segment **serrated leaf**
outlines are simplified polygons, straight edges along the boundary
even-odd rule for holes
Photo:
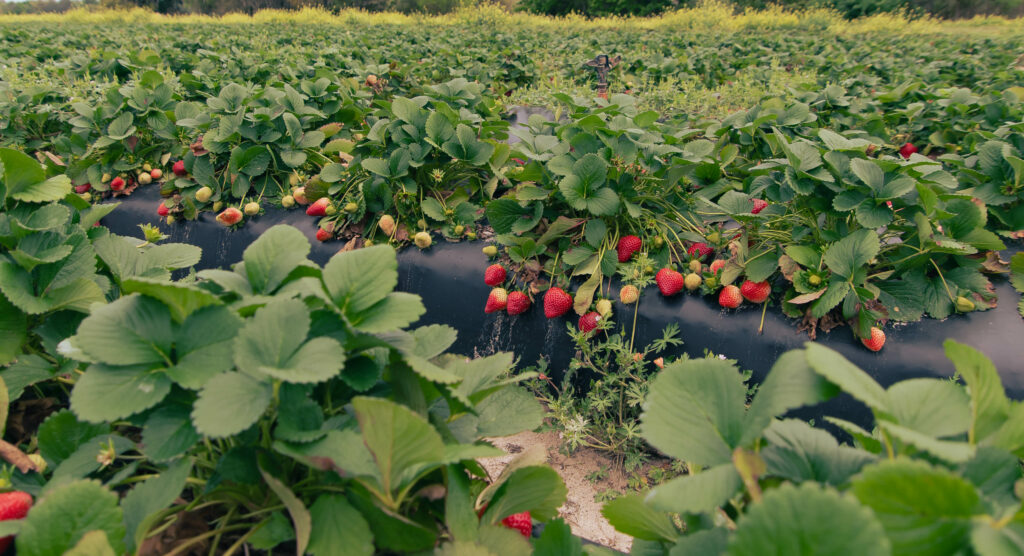
[[[761,452],[769,475],[786,479],[795,483],[810,482],[826,483],[838,487],[844,484],[864,466],[877,460],[876,456],[862,450],[839,444],[833,436],[826,431],[814,428],[805,422],[794,419],[774,421],[764,434],[766,445]]]
[[[814,370],[826,379],[839,387],[845,392],[864,403],[874,410],[888,415],[892,412],[888,395],[872,377],[852,363],[836,351],[816,343],[806,343],[806,352],[807,361]]]
[[[322,494],[316,500],[310,509],[312,528],[307,551],[315,556],[368,556],[374,554],[373,536],[365,519],[342,495],[332,494]]]
[[[398,281],[397,260],[394,250],[386,245],[339,253],[333,256],[323,269],[323,280],[327,290],[337,306],[348,316],[365,310],[384,299],[395,287]]]
[[[892,554],[892,550],[878,519],[866,508],[849,498],[841,497],[837,491],[811,483],[798,486],[785,485],[767,492],[760,503],[752,505],[738,522],[736,531],[729,544],[728,555],[733,556],[761,556],[765,554],[784,554],[788,556],[823,556],[843,553],[882,555]]]
[[[97,423],[113,421],[127,417],[148,409],[163,400],[171,390],[171,381],[165,374],[149,372],[151,367],[146,364],[133,366],[117,367],[93,363],[77,381],[70,397],[71,409],[83,420]]]
[[[77,545],[86,534],[92,531],[104,531],[107,541],[118,555],[125,552],[123,540],[125,532],[117,494],[105,488],[95,481],[80,480],[57,486],[48,492],[29,512],[15,541],[18,554],[29,556],[60,556]]]
[[[977,491],[971,484],[947,470],[931,466],[925,462],[899,459],[868,466],[852,485],[852,493],[878,516],[896,553],[935,554],[953,554],[968,547],[971,518],[982,509]]]
[[[654,509],[667,512],[697,514],[714,512],[740,490],[744,484],[732,463],[719,465],[692,475],[686,475],[672,479],[654,488],[645,498],[645,503]]]
[[[644,497],[640,494],[629,494],[619,497],[605,504],[601,511],[602,515],[614,526],[617,531],[630,535],[638,539],[654,541],[673,541],[679,534],[668,515],[653,509],[644,503]]]
[[[295,226],[276,225],[264,232],[246,248],[243,254],[244,268],[254,293],[271,293],[277,290],[292,271],[306,260],[311,248],[309,241]]]
[[[440,464],[444,459],[444,447],[440,436],[426,420],[405,407],[383,399],[356,397],[352,401],[365,444],[373,456],[383,488],[387,493],[397,492],[425,467]]]
[[[165,404],[150,413],[143,427],[142,438],[142,452],[151,460],[157,462],[165,462],[182,455],[196,443],[201,437],[195,430],[192,424],[189,407],[177,404]]]
[[[193,407],[192,418],[196,431],[209,437],[224,437],[233,435],[243,431],[255,423],[271,403],[272,395],[272,386],[239,372],[224,372],[207,381]]]
[[[671,363],[652,381],[641,423],[641,434],[650,444],[665,454],[696,465],[711,466],[732,462],[732,451],[737,447],[743,433],[745,389],[741,376],[733,364],[727,361],[715,359],[699,359]]]
[[[880,247],[878,235],[873,230],[861,229],[850,234],[839,241],[829,246],[824,255],[824,262],[834,273],[845,278],[850,278],[860,268],[866,264],[877,255]]]
[[[113,365],[161,364],[169,360],[172,337],[171,315],[166,306],[156,300],[137,294],[132,294],[107,305],[97,307],[80,325],[77,337],[81,345],[77,346],[86,354],[95,360]]]
[[[254,376],[265,375],[288,382],[301,383],[312,383],[325,381],[337,375],[344,363],[345,351],[335,338],[319,337],[306,341],[306,337],[310,327],[310,319],[307,307],[302,301],[295,299],[278,299],[259,309],[239,332],[234,342],[235,365],[241,370]]]

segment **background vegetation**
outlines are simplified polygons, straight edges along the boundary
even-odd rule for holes
[[[0,13],[30,13],[63,12],[76,7],[93,6],[108,8],[142,7],[162,13],[222,14],[236,12],[252,13],[262,9],[294,9],[306,7],[318,7],[331,10],[356,9],[380,11],[443,13],[483,3],[502,5],[505,9],[552,15],[580,14],[591,17],[616,15],[649,16],[704,4],[703,0],[30,0],[26,2],[0,3]],[[1024,16],[1024,0],[732,0],[728,3],[737,11],[778,6],[791,10],[823,8],[832,9],[848,19],[881,13],[900,12],[918,16],[925,15],[955,19],[985,15]]]

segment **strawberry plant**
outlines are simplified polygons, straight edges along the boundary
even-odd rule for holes
[[[167,273],[125,271],[146,267],[151,250],[139,254],[121,238],[95,244],[121,295],[110,303],[92,306],[74,334],[56,346],[62,356],[82,364],[70,392],[70,409],[54,414],[39,427],[37,445],[48,470],[11,477],[20,489],[43,495],[40,502],[16,528],[19,553],[42,553],[54,546],[66,550],[85,542],[103,544],[90,533],[101,529],[114,552],[131,551],[180,513],[216,507],[218,536],[238,547],[247,542],[267,548],[292,540],[301,552],[320,553],[340,538],[366,554],[374,549],[412,552],[448,542],[470,545],[493,542],[494,526],[511,515],[526,511],[541,522],[553,518],[566,493],[557,474],[531,455],[490,481],[474,459],[501,453],[482,440],[538,427],[542,409],[529,393],[505,377],[513,363],[509,353],[473,360],[442,353],[455,340],[453,329],[440,325],[403,331],[424,312],[418,296],[392,291],[397,281],[395,252],[383,246],[338,254],[322,268],[305,260],[311,246],[297,229],[273,227],[250,246],[235,269],[200,271],[197,281],[170,281]],[[55,532],[56,515],[87,511],[82,501],[93,496],[93,510],[107,517]],[[448,497],[423,497],[422,488],[447,484]],[[120,501],[112,489],[137,483]],[[333,521],[344,515],[348,526],[339,532]]]
[[[986,357],[971,347],[949,340],[944,345],[964,384],[941,379],[909,379],[884,388],[836,352],[813,343],[783,355],[748,404],[743,378],[732,363],[714,359],[688,360],[670,364],[652,381],[639,428],[641,436],[665,454],[681,459],[698,472],[672,479],[642,495],[626,495],[606,504],[602,513],[620,530],[638,538],[634,547],[656,555],[697,548],[705,554],[822,554],[850,550],[874,554],[908,554],[928,550],[944,553],[998,554],[1020,532],[1020,464],[1024,438],[1017,429],[1022,405],[1006,398],[998,374]],[[829,432],[798,419],[778,418],[793,409],[818,403],[842,391],[873,411],[874,430],[827,416],[826,421],[853,437],[853,445],[840,444]]]

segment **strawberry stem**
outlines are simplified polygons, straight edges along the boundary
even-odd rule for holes
[[[759,335],[763,333],[764,324],[766,312],[766,309],[768,304],[766,299],[766,301],[762,303],[763,307],[762,312],[760,323],[758,330]]]

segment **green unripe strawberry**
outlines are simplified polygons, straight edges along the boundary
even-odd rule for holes
[[[702,268],[701,261],[695,259],[689,262],[689,268],[692,272],[696,273],[700,273]]]
[[[684,285],[689,291],[693,291],[699,288],[702,282],[702,279],[700,275],[696,273],[689,273],[684,279]]]
[[[496,246],[492,245],[487,246],[483,247],[482,251],[486,256],[490,257],[494,257],[498,254],[498,250]]]
[[[260,211],[260,207],[259,203],[255,202],[249,202],[244,206],[243,211],[246,215],[251,216],[257,215]]]
[[[195,196],[196,200],[202,203],[208,202],[212,196],[213,192],[210,187],[204,186],[196,191]]]
[[[348,213],[354,213],[359,210],[358,209],[358,204],[353,202],[350,202],[345,205],[344,210]]]
[[[708,243],[713,244],[718,244],[721,239],[720,233],[716,231],[708,235],[707,238]]]
[[[819,286],[822,282],[822,280],[820,276],[813,274],[809,276],[808,281],[810,285],[815,286]]]
[[[464,230],[465,229],[463,225],[456,225],[453,230],[455,235],[457,236],[461,236],[463,234]]]
[[[471,240],[475,240],[477,237],[476,233],[474,231],[470,231],[466,233],[466,235],[467,239]]]
[[[295,206],[295,201],[294,197],[290,195],[287,195],[281,198],[281,203],[284,208],[289,208]]]
[[[958,296],[955,301],[956,311],[964,313],[974,311],[976,307],[975,303],[969,299],[963,296]]]
[[[417,233],[414,237],[414,244],[421,249],[425,249],[429,247],[432,243],[432,239],[429,233],[425,231],[422,231]]]
[[[338,213],[337,209],[333,204],[329,204],[325,209],[325,215],[328,216],[332,216]]]
[[[221,212],[225,204],[221,201],[215,201],[212,208],[214,212]]]

